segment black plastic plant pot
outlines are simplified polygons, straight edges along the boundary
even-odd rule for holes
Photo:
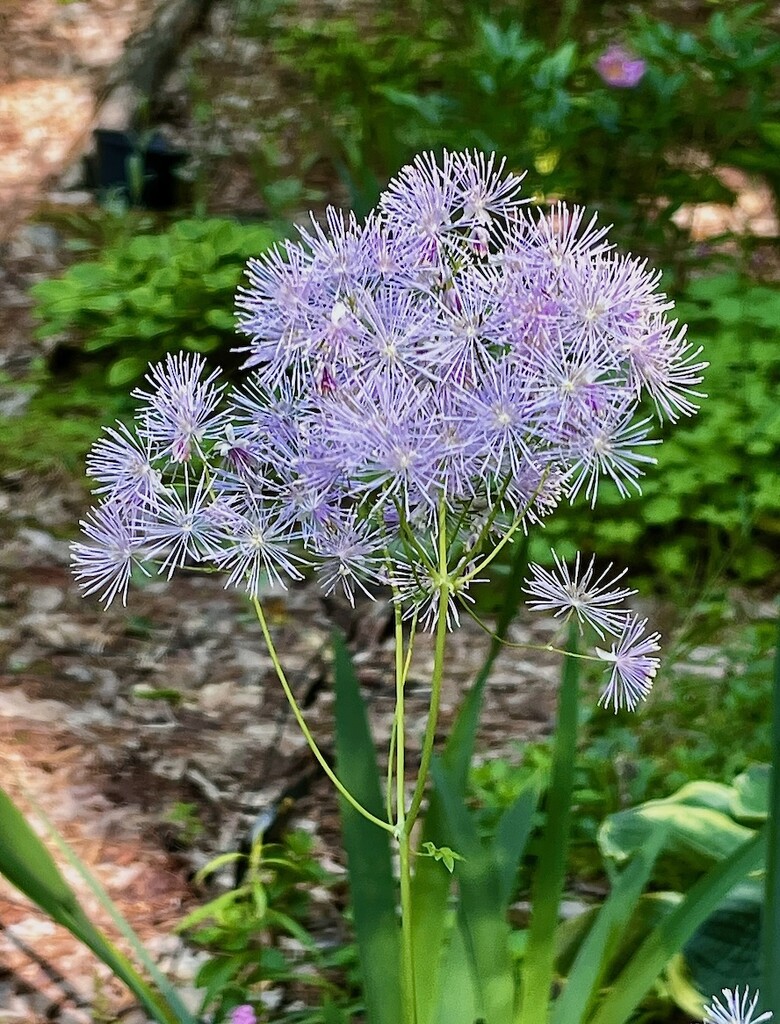
[[[187,153],[172,148],[162,136],[155,134],[150,137],[143,137],[131,132],[96,128],[94,132],[96,151],[93,170],[94,185],[98,192],[120,191],[131,204],[154,210],[166,210],[176,206],[180,184],[174,171],[186,160]]]

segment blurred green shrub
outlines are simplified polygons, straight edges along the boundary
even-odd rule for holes
[[[528,190],[594,204],[622,229],[621,239],[675,255],[685,240],[670,218],[684,202],[727,201],[734,197],[712,172],[715,165],[727,163],[763,173],[780,193],[780,82],[776,76],[780,43],[764,4],[735,5],[714,11],[704,24],[679,28],[628,6],[594,11],[591,4],[563,4],[577,15],[568,19],[542,18],[528,5],[446,3],[442,0],[404,4],[397,10],[356,17],[301,18],[293,0],[277,4],[276,29],[266,43],[303,94],[316,101],[300,109],[309,165],[314,154],[331,165],[349,187],[352,207],[365,213],[383,182],[420,149],[474,146],[504,154],[515,169],[529,169]],[[617,88],[602,81],[594,67],[599,54],[616,39],[647,64],[646,74],[633,88]],[[257,23],[247,20],[244,31],[258,33]]]
[[[42,322],[36,333],[39,339],[63,339],[80,353],[79,361],[100,367],[108,388],[123,387],[143,376],[149,362],[162,358],[167,352],[181,349],[214,354],[222,362],[235,344],[233,306],[235,292],[247,259],[267,249],[277,237],[272,228],[213,218],[182,220],[160,234],[143,234],[128,240],[120,237],[102,249],[97,259],[74,264],[63,276],[36,284],[32,290],[37,318]]]

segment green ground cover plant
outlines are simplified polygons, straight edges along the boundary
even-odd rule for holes
[[[131,239],[122,237],[102,248],[95,259],[75,263],[63,276],[38,283],[32,288],[39,339],[63,338],[86,365],[99,367],[108,388],[124,388],[141,380],[149,365],[176,347],[200,353],[218,351],[229,362],[236,321],[229,309],[247,259],[269,247],[277,236],[270,227],[218,218],[182,219],[163,232],[135,234]]]
[[[268,248],[278,236],[277,230],[265,224],[244,224],[228,218],[186,218],[162,229],[151,217],[109,207],[96,216],[72,219],[65,227],[71,235],[71,249],[83,255],[63,274],[32,287],[38,338],[50,353],[35,360],[22,380],[0,376],[0,385],[8,392],[27,396],[18,412],[0,418],[8,468],[37,472],[64,471],[79,474],[99,422],[126,418],[131,409],[127,386],[141,382],[151,362],[182,345],[192,352],[216,352],[228,373],[243,360],[230,350],[235,346],[235,319],[231,311],[233,296],[248,258]]]
[[[778,192],[780,185],[780,91],[774,71],[780,51],[768,4],[719,6],[705,18],[668,22],[626,5],[573,3],[542,10],[531,4],[410,2],[389,14],[381,8],[333,17],[301,17],[295,2],[264,3],[261,8],[243,4],[245,34],[259,35],[302,93],[316,102],[301,111],[307,143],[305,162],[299,168],[299,192],[304,188],[309,168],[324,160],[348,187],[352,208],[365,213],[386,179],[420,147],[474,147],[506,153],[513,166],[529,168],[528,191],[598,204],[606,219],[618,225],[628,245],[654,252],[669,267],[686,258],[687,240],[670,219],[683,202],[730,201],[734,196],[712,171],[723,163],[761,172]],[[641,74],[620,77],[621,62],[628,68],[633,60]],[[617,66],[599,65],[599,57],[618,54]],[[260,186],[269,185],[260,162]]]

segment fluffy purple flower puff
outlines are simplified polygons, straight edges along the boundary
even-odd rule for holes
[[[443,577],[451,594],[448,622],[482,571],[488,551],[551,514],[560,501],[582,495],[595,504],[600,481],[608,477],[623,496],[636,489],[650,457],[652,423],[694,413],[703,365],[669,312],[671,306],[644,262],[615,253],[595,219],[561,204],[532,212],[519,197],[521,180],[491,155],[445,152],[440,160],[424,153],[394,178],[365,222],[335,211],[247,266],[248,285],[238,291],[239,331],[246,336],[246,386],[228,390],[196,355],[171,356],[150,370],[133,431],[109,429],[88,460],[101,502],[83,525],[87,541],[74,546],[75,572],[84,592],[124,601],[133,565],[167,574],[190,563],[225,569],[229,583],[255,594],[270,581],[283,584],[312,566],[328,591],[339,585],[350,598],[379,584],[391,585],[394,599],[433,624]],[[609,614],[605,621],[619,634],[626,622]]]

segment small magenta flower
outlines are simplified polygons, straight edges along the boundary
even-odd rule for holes
[[[236,1007],[231,1011],[230,1020],[230,1024],[257,1024],[257,1018],[253,1007],[249,1004],[243,1004]]]
[[[614,44],[602,53],[598,59],[595,66],[598,74],[606,84],[616,88],[634,88],[641,80],[647,69],[646,62],[618,44]]]
[[[772,1020],[773,1014],[768,1011],[757,1017],[753,1016],[760,995],[757,990],[750,1000],[751,993],[747,985],[740,996],[740,990],[723,989],[722,994],[725,1001],[725,1005],[717,998],[713,998],[712,1003],[705,1008],[704,1013],[703,1024],[761,1024]]]

